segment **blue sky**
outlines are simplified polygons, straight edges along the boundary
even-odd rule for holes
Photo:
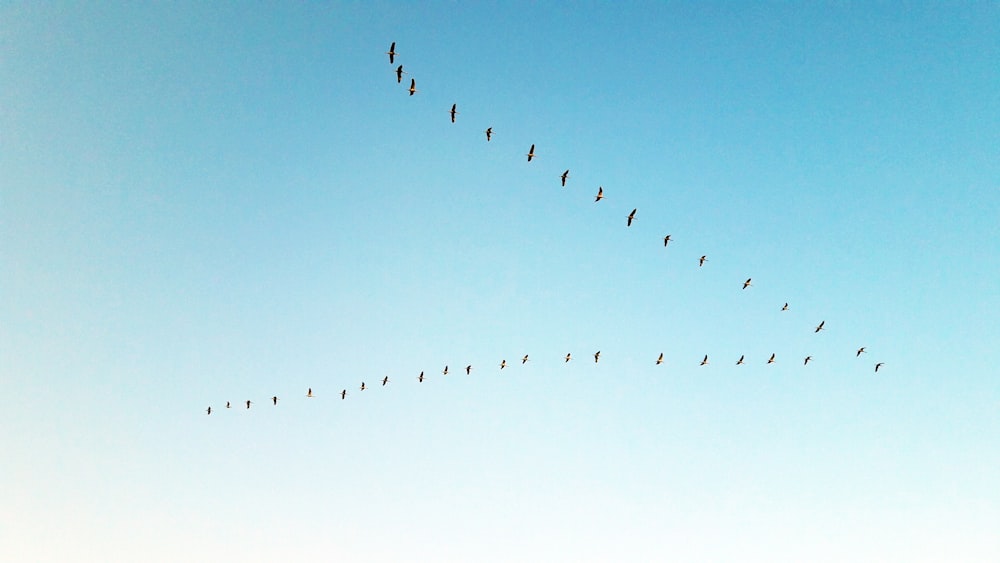
[[[2,388],[0,559],[20,561],[335,560],[366,561],[996,561],[1000,556],[1000,388],[994,363],[1000,310],[1000,14],[995,3],[882,4],[586,3],[264,5],[9,3],[0,8],[0,377]],[[392,41],[420,92],[408,97],[385,53]]]

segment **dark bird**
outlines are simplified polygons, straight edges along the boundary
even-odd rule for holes
[[[396,70],[397,79],[397,83],[401,83],[402,75],[407,73],[403,70],[403,65],[399,65]]]
[[[599,351],[597,351],[594,355],[595,364],[596,363],[598,363],[601,352]]]
[[[856,353],[856,357],[859,357],[861,353],[866,353],[866,347],[862,347],[858,349]]]
[[[706,365],[709,363],[708,356],[707,354],[706,354],[700,364],[702,366]]]
[[[443,375],[447,375],[448,373],[448,365],[446,365],[443,370],[442,373]]]
[[[752,285],[751,282],[751,278],[749,278],[744,282],[743,287],[744,290]]]
[[[822,330],[824,330],[825,320],[824,320],[815,328],[814,332],[817,333],[821,331]]]
[[[535,146],[536,145],[532,144],[526,156],[529,163],[535,156],[534,152],[535,150]]]
[[[362,391],[366,390],[366,386],[365,382],[361,382],[360,389]]]
[[[804,360],[804,365],[807,365],[812,358],[811,356],[806,356]]]
[[[664,358],[664,354],[661,352],[658,357],[656,361],[656,365],[658,365],[662,364]]]
[[[565,357],[564,363],[569,362],[571,359],[571,354],[569,353],[567,353]]]
[[[492,140],[491,139],[493,131],[492,132],[492,127],[489,127],[485,132],[486,138],[488,142]]]
[[[307,396],[309,398],[313,398],[314,396],[311,388],[308,388],[306,397]]]
[[[705,262],[707,261],[707,257],[706,255],[702,255],[699,260],[699,267],[702,267]]]
[[[596,196],[594,202],[598,202],[604,198],[603,191],[603,187],[599,185],[599,190]]]
[[[389,380],[388,376],[385,376],[381,382],[382,386],[385,386],[389,381]]]
[[[781,309],[781,311],[787,311],[789,308],[789,304],[786,302]]]
[[[776,354],[772,353],[772,354],[769,359],[768,358],[767,364],[771,364],[775,362],[775,360]]]
[[[453,123],[455,123],[455,117],[459,112],[456,111],[457,104],[453,104],[450,111],[451,121]]]
[[[501,370],[505,368],[506,367],[506,363],[505,358],[503,361],[502,359],[500,366],[499,366]]]
[[[248,400],[246,402],[246,408],[249,409],[252,403],[252,401]]]
[[[209,415],[211,414],[212,410],[211,406],[208,406],[206,410],[206,414]]]
[[[635,217],[636,211],[637,213],[637,208],[634,208],[628,216],[627,219],[627,227],[630,227]]]
[[[741,355],[741,356],[739,359],[736,363],[736,365],[743,365],[744,363],[744,355]]]
[[[528,360],[529,362],[529,355],[527,354],[525,354],[522,359],[522,365],[524,365]]]
[[[342,400],[346,398],[347,393],[347,389],[343,389],[340,394],[342,399]]]
[[[278,401],[278,397],[274,396],[270,399],[272,399],[273,405],[277,406],[276,405]]]
[[[409,95],[412,96],[418,91],[415,86],[415,79],[411,77],[411,84],[409,90]]]
[[[230,401],[227,401],[226,403],[226,407],[227,409],[230,408],[231,404],[230,406]]]
[[[472,367],[471,365],[467,365],[465,369],[465,370],[468,376],[469,374],[470,376]]]
[[[670,236],[669,234],[664,237],[664,247],[668,247],[667,246],[672,239],[671,234]]]
[[[561,183],[562,187],[565,187],[567,178],[569,177],[569,170],[567,169],[561,176]]]
[[[385,53],[389,55],[390,64],[394,64],[394,58],[396,54],[395,49],[396,42],[392,42],[389,50]]]
[[[424,373],[425,372],[421,371],[418,377],[418,382],[421,382],[421,384],[424,380]]]
[[[882,362],[880,362],[875,365],[875,373],[877,373],[881,366],[882,366],[886,363]]]

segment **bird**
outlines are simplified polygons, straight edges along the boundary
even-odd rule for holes
[[[230,408],[231,404],[230,406],[230,401],[227,401],[226,403],[226,407],[227,409]]]
[[[446,365],[443,370],[442,373],[443,375],[447,375],[448,373],[448,365]]]
[[[399,65],[396,70],[397,79],[397,83],[401,83],[402,75],[407,73],[403,70],[403,65]]]
[[[340,394],[342,399],[342,400],[346,398],[347,390],[345,389],[343,389]]]
[[[824,320],[815,328],[814,333],[817,333],[821,331],[822,330],[824,330],[825,320]]]
[[[382,380],[381,384],[384,386],[389,382],[389,380],[388,376],[385,376]]]
[[[630,227],[635,217],[636,211],[637,213],[637,208],[634,208],[628,216],[627,219],[627,227]]]
[[[859,357],[861,353],[866,353],[866,347],[862,347],[858,349],[856,353],[856,357]]]
[[[360,390],[362,391],[366,390],[366,385],[364,381],[362,381],[360,386]]]
[[[753,278],[749,278],[744,282],[743,287],[744,291],[746,288],[751,286],[751,279]]]
[[[736,363],[736,365],[743,365],[744,363],[744,355],[741,355],[741,356],[739,359]]]
[[[568,169],[564,171],[560,177],[561,177],[561,183],[562,187],[565,187],[567,178],[569,177],[569,173],[570,171]]]
[[[411,77],[411,84],[409,90],[409,95],[412,96],[418,91],[415,86],[415,79]]]
[[[313,398],[314,396],[311,388],[308,388],[306,397],[307,396],[309,398]]]
[[[212,409],[210,405],[206,410],[206,415],[210,415],[212,411]]]
[[[699,267],[702,267],[705,262],[707,261],[707,257],[706,255],[702,255],[699,260]]]
[[[772,353],[772,354],[769,359],[768,358],[767,364],[771,364],[775,362],[775,360],[776,354]]]
[[[707,354],[706,354],[700,364],[702,366],[706,365],[709,363],[708,356]]]
[[[807,365],[812,358],[811,356],[806,356],[804,360],[804,365]]]
[[[522,365],[524,365],[528,360],[529,362],[529,355],[527,354],[525,354],[522,359]]]
[[[246,402],[246,408],[249,409],[252,403],[252,401],[248,400]]]
[[[881,366],[882,366],[886,363],[882,362],[880,362],[875,365],[875,373],[877,373]]]
[[[492,133],[493,133],[492,128],[493,127],[488,127],[485,131],[486,139],[488,142],[491,141]]]
[[[421,384],[424,380],[424,373],[425,372],[421,371],[418,377],[418,382],[421,382]]]
[[[566,363],[570,361],[571,359],[571,354],[569,353],[567,353],[565,357],[564,363]]]
[[[535,150],[535,146],[536,145],[532,144],[526,156],[529,163],[535,156],[534,152]]]
[[[668,234],[664,238],[664,247],[668,247],[667,246],[672,239],[672,236]]]
[[[459,113],[456,108],[458,104],[453,104],[450,111],[451,121],[453,123],[455,123],[455,116]]]
[[[595,197],[595,203],[598,202],[604,198],[603,191],[603,187],[599,185],[599,190],[596,196]]]
[[[658,357],[656,361],[656,365],[658,365],[662,364],[664,358],[664,354],[661,352]]]
[[[389,55],[390,64],[394,64],[394,58],[397,53],[395,51],[395,47],[396,43],[392,42],[389,50],[385,53]]]
[[[506,366],[506,359],[502,360],[500,364],[500,368],[501,370],[505,368]]]
[[[468,376],[469,374],[470,376],[472,367],[471,365],[467,365],[465,369],[465,370]]]
[[[789,305],[787,302],[782,306],[781,311],[786,311],[789,309]]]
[[[276,405],[278,401],[278,397],[274,396],[270,399],[272,399],[273,405],[277,406]]]
[[[597,351],[594,355],[595,364],[599,362],[599,358],[601,353],[600,351]]]

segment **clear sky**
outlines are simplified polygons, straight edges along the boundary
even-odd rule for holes
[[[676,3],[140,3],[7,2],[0,6],[0,556],[0,561],[489,561],[1000,561],[1000,380],[995,358],[1000,337],[1000,13],[997,2]],[[399,85],[386,53],[392,41],[407,74]]]

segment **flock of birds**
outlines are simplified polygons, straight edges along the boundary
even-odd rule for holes
[[[396,65],[396,43],[392,42],[387,53],[391,65]],[[403,84],[403,74],[409,74],[400,63],[395,69],[397,83]],[[457,109],[457,103],[453,103],[448,111],[451,123],[456,123],[456,116],[460,114]],[[633,208],[626,218],[626,227],[631,227],[636,218],[637,208]],[[411,77],[407,92],[410,97],[418,92],[415,78]],[[531,144],[526,155],[529,164],[536,157],[535,144]],[[597,203],[605,199],[603,186],[599,186],[593,202]],[[566,186],[567,181],[570,177],[570,170],[566,169],[559,177],[562,187]],[[487,143],[492,140],[493,127],[489,126],[484,131]],[[855,357],[859,358],[867,352],[867,346],[862,346],[856,350]],[[665,362],[665,355],[661,351],[655,361],[655,365],[659,366]],[[742,284],[743,291],[753,286],[752,278],[748,277]],[[825,319],[815,327],[813,332],[818,333],[825,330]],[[420,384],[428,378],[423,370],[415,377]],[[673,239],[671,233],[663,237],[663,244],[666,248]],[[698,266],[703,267],[708,260],[707,255],[701,255],[698,260]],[[738,366],[746,364],[746,356],[742,354],[734,364]],[[698,365],[703,366],[709,365],[709,355],[705,354]],[[776,354],[772,353],[765,363],[768,365],[776,363]],[[874,366],[874,372],[878,373],[886,362],[877,362]],[[601,350],[593,354],[594,364],[599,363],[601,356]],[[279,401],[279,396],[273,396],[267,399],[276,407]],[[348,389],[344,388],[338,394],[343,401],[348,395]],[[251,400],[247,400],[242,403],[248,411],[255,402]],[[803,360],[803,365],[807,366],[814,358],[808,354]],[[503,358],[499,364],[499,370],[504,370],[509,364]],[[570,352],[563,357],[563,363],[569,363],[573,358]],[[465,374],[470,376],[473,368],[471,364],[464,367]],[[391,380],[386,376],[380,380],[381,386],[386,386]],[[530,359],[526,353],[520,360],[521,365],[526,364]],[[315,398],[312,388],[308,388],[305,397]],[[449,373],[449,366],[445,365],[441,373],[446,377]],[[789,303],[785,302],[779,311],[789,311]],[[358,389],[364,391],[369,388],[363,380]],[[210,406],[206,408],[206,415],[211,415],[214,409]],[[226,401],[225,408],[232,409],[232,401]]]

